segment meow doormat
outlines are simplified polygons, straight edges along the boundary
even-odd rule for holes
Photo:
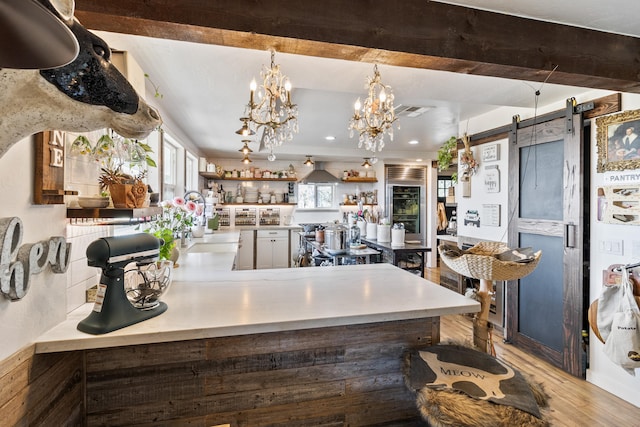
[[[414,351],[410,355],[409,386],[414,390],[418,390],[426,386],[432,389],[441,390],[456,390],[476,399],[487,400],[497,404],[511,406],[531,414],[536,417],[541,418],[540,409],[528,383],[519,372],[488,354],[462,346],[454,345],[437,345],[423,349]]]

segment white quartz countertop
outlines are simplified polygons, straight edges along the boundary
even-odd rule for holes
[[[43,353],[218,337],[410,319],[480,311],[479,303],[390,264],[378,264],[262,270],[230,271],[229,252],[191,252],[187,250],[180,258],[171,287],[163,299],[169,307],[165,313],[137,324],[102,335],[91,335],[77,330],[77,324],[91,312],[94,304],[86,304],[69,314],[66,320],[36,339],[36,352]],[[207,244],[228,245],[233,238],[220,233],[201,240]]]

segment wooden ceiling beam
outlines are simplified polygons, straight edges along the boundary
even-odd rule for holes
[[[284,0],[183,0],[179,2],[171,0],[76,0],[76,16],[87,28],[179,40],[264,50],[271,48],[288,53],[499,77],[541,82],[548,78],[549,83],[640,93],[640,39],[587,29],[506,15],[424,0],[389,0],[385,2],[329,0],[319,1]]]

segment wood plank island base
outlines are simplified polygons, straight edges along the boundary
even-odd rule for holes
[[[420,418],[415,403],[415,396],[405,387],[402,374],[403,353],[410,349],[428,345],[438,341],[439,319],[432,318],[271,333],[85,351],[87,390],[87,425],[130,425],[134,419],[136,425],[172,425],[183,424],[207,426],[228,424],[232,426],[333,425],[363,426],[391,422],[395,425],[416,425]]]
[[[35,344],[36,353],[20,366],[39,365],[40,359],[59,369],[75,369],[73,394],[68,391],[69,378],[41,381],[38,393],[52,399],[46,408],[49,417],[72,410],[76,417],[69,424],[92,425],[188,425],[206,426],[228,424],[232,426],[303,425],[420,425],[414,395],[405,388],[402,373],[403,355],[406,351],[439,342],[439,315],[477,312],[480,304],[387,263],[334,267],[215,272],[215,278],[174,282],[165,299],[170,308],[160,316],[108,334],[92,336],[75,330],[77,323],[92,309],[90,304],[70,313],[67,320],[43,335]],[[29,399],[35,389],[26,384],[23,390],[10,400],[24,412],[23,422],[42,403]],[[206,255],[185,253],[180,269],[207,264]],[[0,416],[5,417],[5,396],[1,396]]]

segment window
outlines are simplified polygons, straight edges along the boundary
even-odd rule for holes
[[[177,186],[177,167],[178,147],[165,139],[163,145],[163,192],[162,196],[163,200],[171,200],[176,196]]]
[[[334,186],[330,184],[298,184],[298,208],[306,209],[317,208],[333,208],[334,192]]]
[[[447,178],[439,177],[437,183],[438,186],[437,191],[437,196],[440,200],[440,198],[445,198],[448,194],[448,188],[453,186],[453,183],[451,178],[445,177]]]
[[[199,191],[198,186],[197,158],[187,151],[186,155],[185,174],[185,182],[187,191],[192,190]]]

